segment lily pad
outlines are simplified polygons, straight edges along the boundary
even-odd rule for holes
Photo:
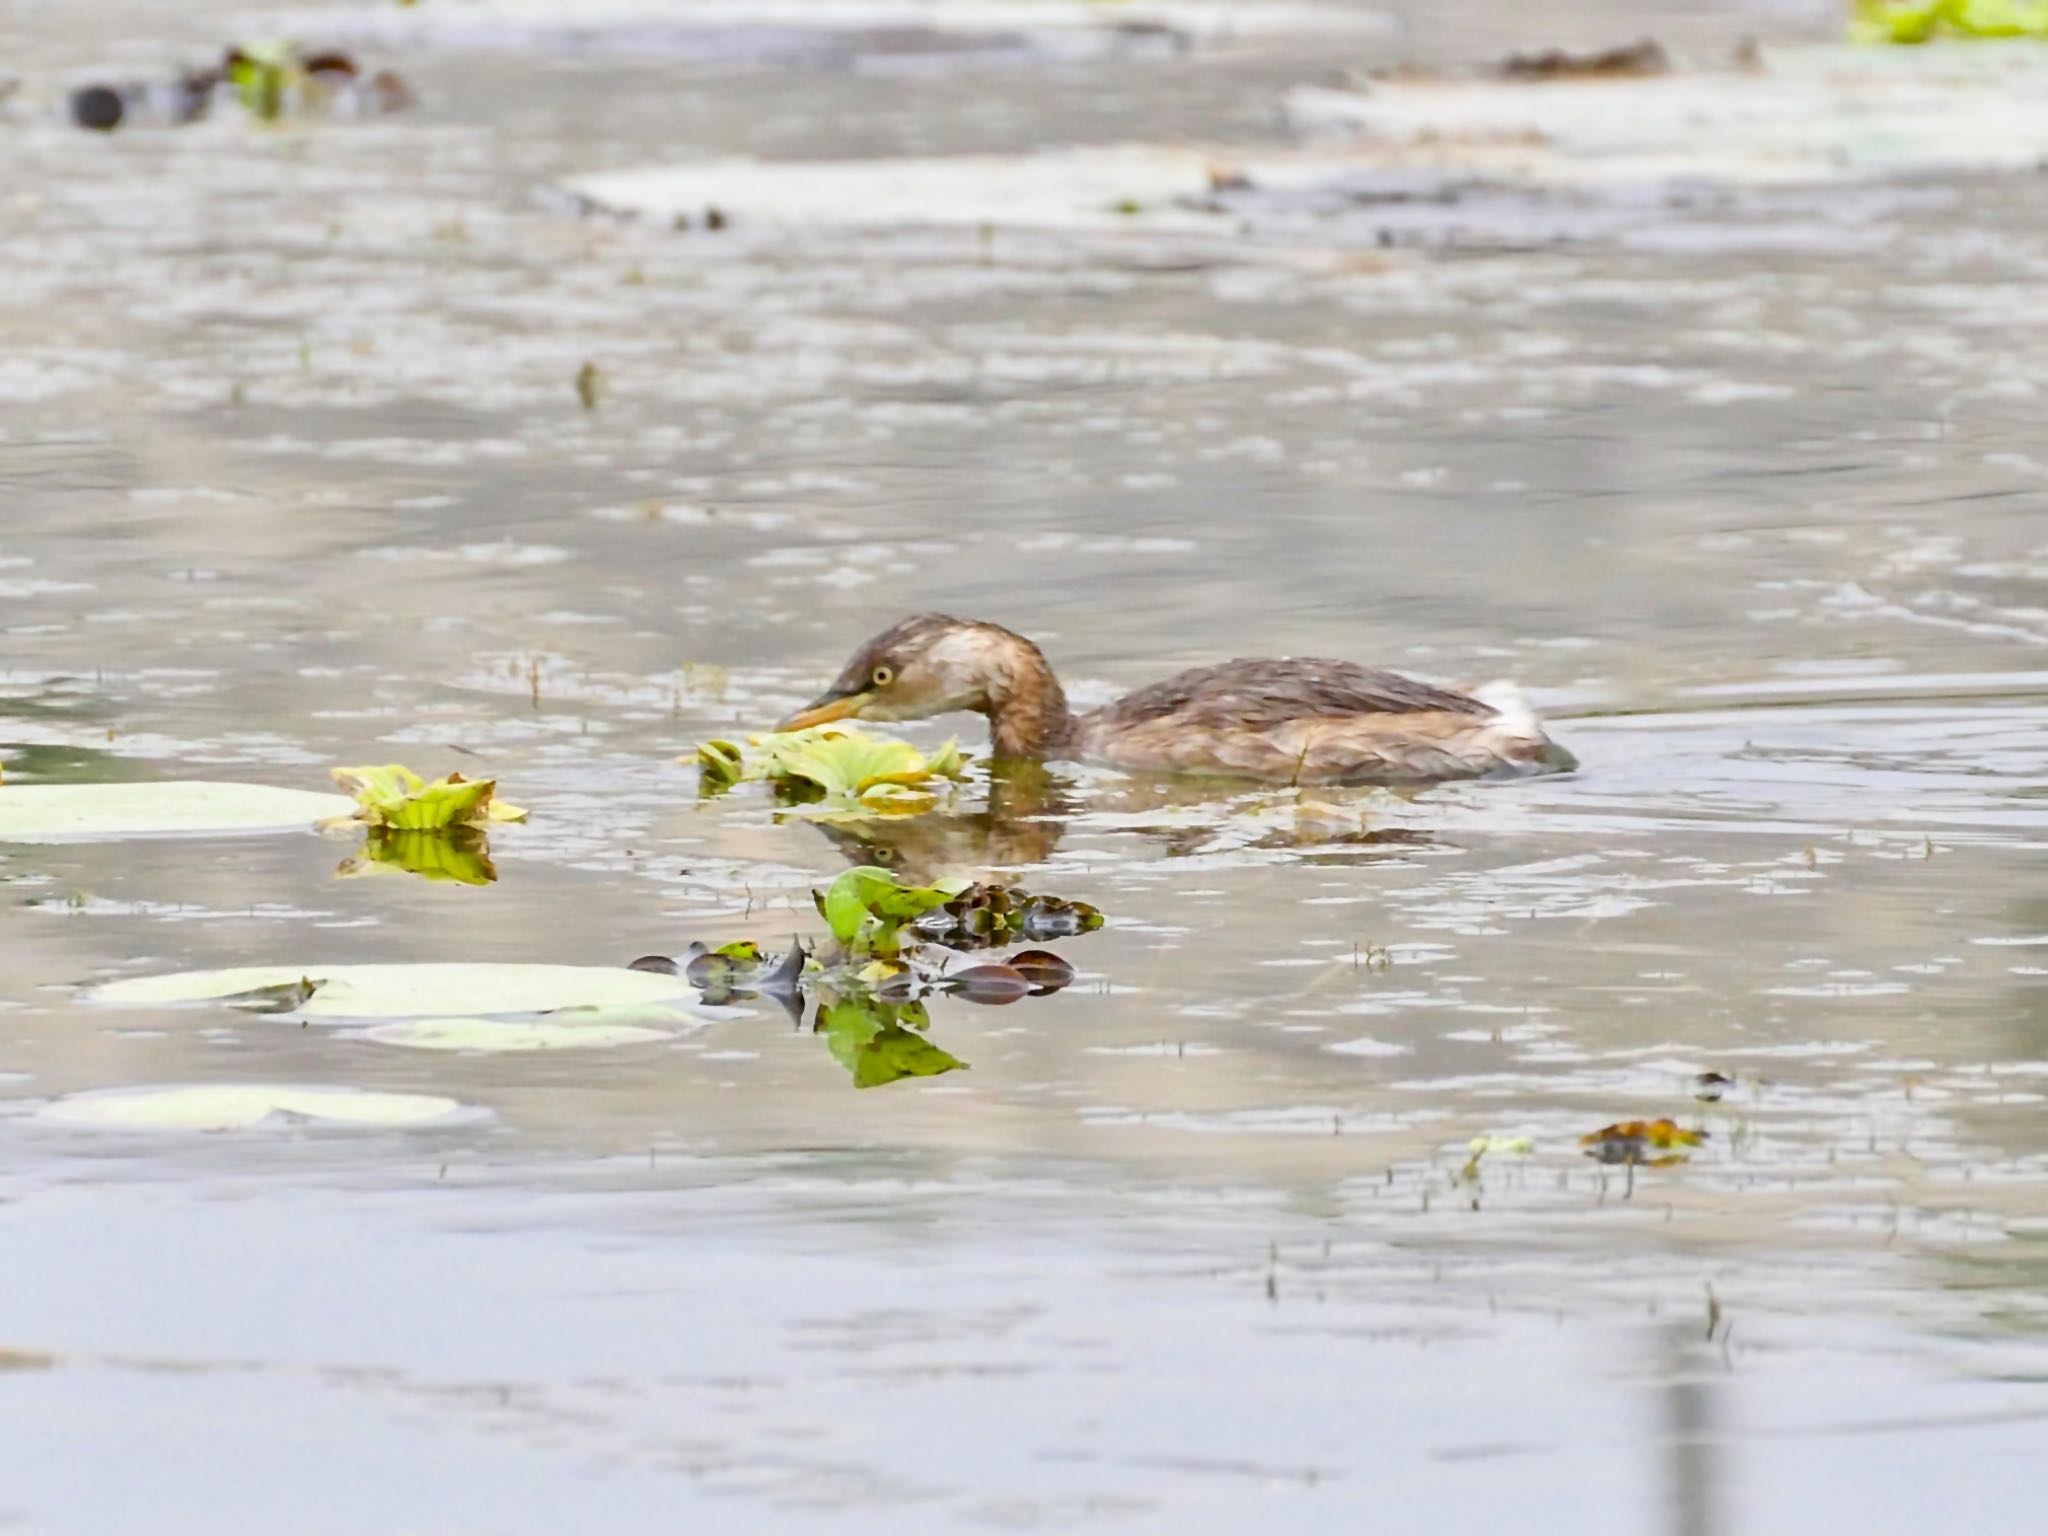
[[[308,980],[321,983],[298,1011],[306,1019],[359,1020],[546,1013],[573,1007],[633,1007],[686,1000],[695,990],[682,977],[619,967],[438,962],[409,964],[255,966],[134,978],[109,983],[87,993],[87,1001],[118,1006],[158,1006],[207,1002]]]
[[[379,1043],[418,1049],[476,1053],[506,1053],[549,1050],[605,1048],[673,1039],[669,1031],[640,1025],[614,1022],[571,1023],[549,1018],[522,1022],[469,1017],[406,1020],[376,1026],[364,1032],[366,1038]]]
[[[457,1121],[474,1113],[456,1100],[434,1095],[380,1092],[330,1085],[189,1084],[169,1086],[96,1090],[55,1100],[38,1111],[38,1118],[60,1124],[111,1129],[221,1131],[309,1123],[374,1128],[420,1127]]]
[[[1140,144],[1061,148],[1020,155],[979,155],[801,162],[726,159],[588,174],[566,183],[571,193],[600,208],[668,221],[694,219],[713,207],[739,227],[791,228],[960,226],[983,228],[1115,229],[1131,221],[1121,209],[1134,204],[1147,211],[1146,223],[1202,228],[1221,222],[1196,206],[1212,189],[1212,162],[1196,151]]]
[[[270,786],[208,781],[164,781],[78,784],[0,784],[0,842],[34,842],[157,836],[193,836],[310,830],[322,820],[353,814],[354,803],[343,796]]]

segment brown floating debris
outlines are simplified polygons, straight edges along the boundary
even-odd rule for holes
[[[1683,1128],[1667,1117],[1649,1121],[1629,1121],[1612,1124],[1581,1137],[1580,1142],[1587,1155],[1603,1163],[1661,1167],[1685,1161],[1691,1149],[1702,1144],[1709,1134],[1705,1131]]]
[[[1585,53],[1574,53],[1560,48],[1510,55],[1498,65],[1495,72],[1503,79],[1523,81],[1547,81],[1571,79],[1616,79],[1653,77],[1670,73],[1673,67],[1669,53],[1654,39],[1644,38],[1633,43]]]

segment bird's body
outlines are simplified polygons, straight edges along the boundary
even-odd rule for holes
[[[1130,771],[1200,773],[1291,783],[1414,783],[1547,772],[1573,766],[1518,697],[1488,689],[1486,699],[1346,662],[1316,658],[1242,659],[1180,673],[1084,714],[1074,715],[1048,663],[1033,642],[999,626],[926,613],[902,621],[864,646],[825,695],[785,724],[785,729],[853,716],[891,721],[971,708],[988,715],[997,759],[1097,761]]]

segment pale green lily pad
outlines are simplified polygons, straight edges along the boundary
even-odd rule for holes
[[[365,1037],[380,1043],[417,1049],[480,1053],[498,1053],[614,1047],[673,1039],[671,1032],[639,1025],[609,1022],[569,1023],[546,1019],[524,1022],[468,1017],[407,1020],[380,1025],[365,1031]]]
[[[352,815],[356,804],[348,797],[270,786],[204,781],[167,781],[82,784],[0,784],[0,842],[38,842],[93,838],[212,835],[307,830],[326,818]]]
[[[454,1099],[424,1094],[379,1092],[335,1085],[191,1084],[89,1091],[56,1100],[38,1110],[38,1119],[67,1125],[132,1130],[226,1131],[303,1123],[370,1128],[406,1128],[448,1123],[475,1113]]]
[[[547,1013],[566,1008],[632,1008],[690,999],[695,991],[687,980],[671,975],[613,967],[442,962],[413,964],[324,965],[310,964],[257,966],[133,978],[109,983],[87,993],[87,1001],[122,1006],[168,1005],[214,1001],[309,980],[320,984],[295,1012],[307,1019],[360,1020]]]

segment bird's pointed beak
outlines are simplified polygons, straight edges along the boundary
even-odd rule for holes
[[[848,718],[857,718],[872,695],[867,691],[856,691],[849,693],[828,692],[808,706],[782,721],[775,729],[782,732],[800,730]]]

